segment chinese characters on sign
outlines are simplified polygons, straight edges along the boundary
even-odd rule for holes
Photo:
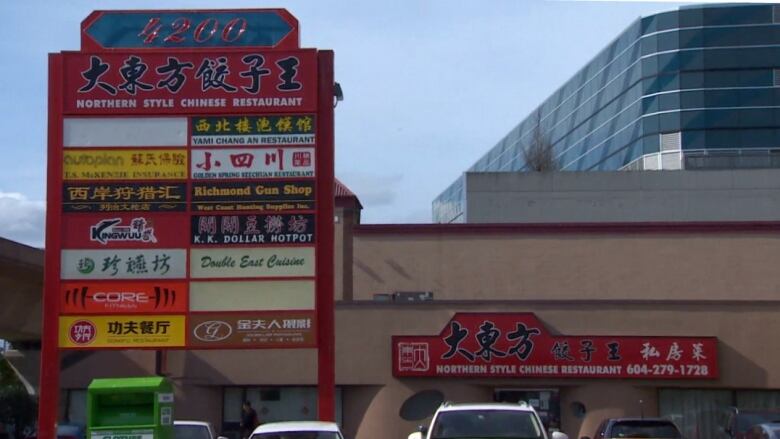
[[[197,147],[205,146],[209,147],[218,146],[265,146],[288,145],[314,145],[316,140],[315,133],[315,115],[268,116],[243,116],[201,117],[191,118],[192,133],[191,144]]]
[[[247,215],[213,215],[209,216],[195,215],[191,216],[191,243],[198,245],[254,244],[310,244],[314,242],[314,215],[310,214]]]
[[[186,249],[155,249],[153,250],[62,250],[61,265],[61,279],[184,279],[186,271]]]
[[[111,183],[109,184],[64,184],[63,189],[63,212],[117,212],[160,211],[184,211],[186,207],[186,183],[159,184],[143,183]]]
[[[65,112],[69,114],[191,114],[244,112],[264,113],[280,111],[299,111],[312,112],[316,110],[316,51],[312,50],[235,53],[180,53],[167,55],[156,53],[149,53],[140,55],[115,53],[87,54],[70,54],[65,59]]]
[[[49,172],[50,187],[62,195],[62,206],[52,206],[60,216],[56,230],[60,259],[58,289],[46,294],[59,294],[60,347],[74,349],[153,347],[186,347],[186,339],[203,347],[228,346],[235,348],[316,347],[315,312],[315,250],[318,244],[315,186],[334,183],[320,179],[317,156],[322,153],[317,124],[322,119],[318,99],[318,50],[298,48],[298,21],[283,9],[231,11],[98,11],[82,23],[82,51],[57,54],[59,77],[52,84],[61,96],[61,106],[53,107],[63,132],[50,146],[50,157],[60,157],[56,171]],[[214,343],[228,328],[232,335],[227,344]],[[222,314],[245,311],[247,315],[226,317]]]
[[[193,179],[250,179],[273,178],[308,177],[314,177],[314,148],[284,148],[280,147],[271,149],[265,148],[214,150],[192,150],[192,158],[191,175]]]
[[[393,336],[394,375],[398,377],[410,376],[495,377],[616,378],[671,379],[709,379],[718,378],[717,339],[709,337],[664,337],[552,336],[532,313],[489,313],[483,314],[457,313],[439,336]]]
[[[283,312],[268,312],[229,314],[198,313],[191,316],[188,323],[189,345],[199,348],[259,348],[295,346],[300,347],[311,347],[315,346],[314,315],[313,311],[285,311]]]
[[[78,317],[64,316],[60,317],[60,348],[115,348],[138,347],[185,347],[185,320],[183,315],[156,315],[128,316],[116,315],[114,316],[100,316]]]

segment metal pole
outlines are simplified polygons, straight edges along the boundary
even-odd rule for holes
[[[316,204],[317,210],[316,291],[318,361],[318,418],[322,421],[335,421],[335,333],[334,296],[334,178],[334,90],[333,51],[318,51],[318,98],[316,155],[317,177],[321,184],[317,187]]]
[[[62,197],[62,156],[61,152],[62,142],[62,56],[58,54],[49,54],[48,128],[47,191],[46,231],[41,350],[40,363],[38,422],[38,439],[55,439],[60,391],[59,386],[60,363],[58,343],[59,333],[59,311],[60,233]]]

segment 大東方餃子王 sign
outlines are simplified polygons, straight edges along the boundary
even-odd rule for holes
[[[717,339],[712,337],[624,336],[586,336],[552,335],[533,313],[457,313],[438,336],[393,336],[393,372],[396,377],[487,377],[610,378],[667,379],[714,379],[718,377]]]

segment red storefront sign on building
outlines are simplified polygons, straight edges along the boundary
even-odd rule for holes
[[[393,372],[395,377],[463,377],[518,378],[537,377],[560,378],[624,378],[647,379],[714,379],[719,377],[718,363],[717,338],[711,337],[625,336],[580,336],[552,335],[533,313],[457,313],[438,336],[394,336],[392,341],[393,349]]]

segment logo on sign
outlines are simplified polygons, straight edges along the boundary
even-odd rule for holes
[[[130,225],[121,226],[122,218],[105,219],[90,227],[90,240],[105,245],[112,241],[123,242],[131,242],[156,243],[157,239],[154,235],[154,230],[145,218],[141,217],[131,219]]]
[[[94,260],[88,257],[86,257],[78,261],[77,269],[80,273],[84,274],[88,274],[92,272],[95,268],[95,264]]]
[[[232,334],[233,330],[232,326],[224,321],[206,321],[196,326],[193,331],[193,335],[199,340],[206,342],[218,342],[227,339]]]
[[[423,372],[428,370],[430,366],[429,356],[429,347],[428,343],[411,343],[398,343],[399,365],[399,371],[408,371]]]
[[[96,325],[88,320],[77,320],[71,324],[69,331],[69,337],[70,341],[77,345],[87,345],[94,341],[97,333]]]
[[[143,304],[147,304],[154,300],[154,308],[174,306],[176,302],[176,291],[172,289],[155,286],[153,296],[141,291],[125,291],[121,290],[113,291],[107,291],[99,290],[92,293],[89,292],[89,287],[85,286],[84,287],[66,290],[65,297],[65,305],[79,306],[86,309],[88,299],[99,304],[103,305],[107,308],[122,309],[134,309]]]

